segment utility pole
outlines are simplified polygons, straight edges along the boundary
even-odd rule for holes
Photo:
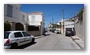
[[[63,35],[64,33],[64,10],[62,8],[62,12],[63,24]]]
[[[74,36],[76,34],[75,27],[75,13],[74,16]]]
[[[54,19],[52,17],[52,25],[54,29]]]
[[[53,23],[53,17],[52,19],[52,25]]]

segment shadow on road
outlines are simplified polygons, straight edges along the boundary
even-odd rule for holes
[[[72,37],[70,36],[65,36],[68,37]]]
[[[32,45],[36,44],[38,42],[33,42],[35,43],[30,43],[17,47],[17,49],[23,49]]]

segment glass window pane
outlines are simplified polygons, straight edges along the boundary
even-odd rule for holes
[[[19,37],[23,37],[21,33],[22,32],[18,32],[14,33],[14,35],[16,38]]]
[[[8,4],[7,7],[7,16],[12,17],[12,13],[13,9],[12,11],[13,7],[12,6]]]
[[[25,32],[22,32],[25,37],[27,36],[31,36],[27,33]]]

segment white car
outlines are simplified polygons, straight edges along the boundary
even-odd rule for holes
[[[60,31],[59,30],[55,30],[54,33],[59,34],[60,34]]]
[[[29,35],[29,34],[23,31],[8,31],[4,32],[4,47],[5,49],[14,48],[14,49],[19,46],[29,43],[34,43],[35,39],[33,35]]]

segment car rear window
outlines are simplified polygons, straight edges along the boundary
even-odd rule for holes
[[[9,36],[10,32],[4,32],[4,39],[7,39]]]

